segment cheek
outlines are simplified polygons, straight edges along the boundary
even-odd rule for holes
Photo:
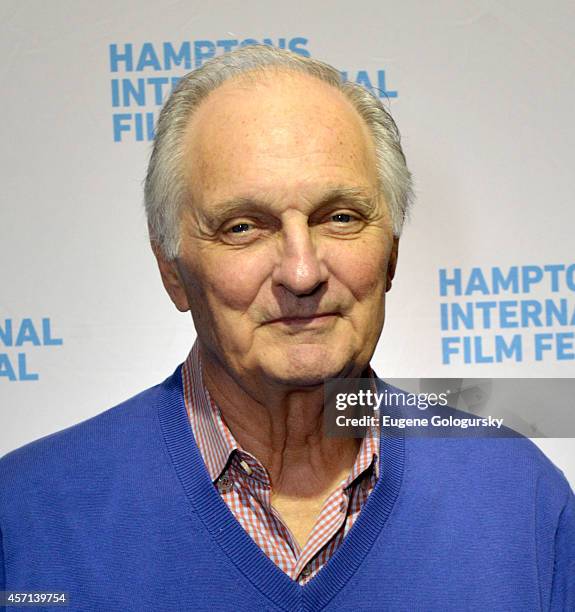
[[[269,263],[272,259],[260,253],[255,254],[244,251],[230,251],[206,263],[204,271],[206,292],[209,299],[214,299],[217,303],[235,311],[244,312],[255,300],[263,283],[270,276]]]
[[[385,291],[387,276],[387,269],[389,258],[389,249],[379,244],[368,241],[358,241],[349,247],[343,243],[342,248],[331,249],[329,256],[329,266],[333,275],[350,291],[359,303],[373,298],[378,300],[385,295]]]

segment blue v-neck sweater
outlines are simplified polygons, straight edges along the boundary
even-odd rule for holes
[[[265,556],[237,522],[213,486],[195,442],[183,402],[180,367],[166,381],[89,420],[14,451],[0,460],[0,590],[68,592],[71,610],[131,611],[164,610],[256,611],[369,610],[444,612],[450,610],[523,612],[539,610],[575,611],[575,523],[573,494],[561,473],[527,439],[417,438],[384,435],[381,442],[380,478],[359,518],[336,553],[314,579],[303,587],[289,578]]]

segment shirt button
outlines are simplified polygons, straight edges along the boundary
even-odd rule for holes
[[[312,573],[312,569],[308,563],[303,569],[301,573],[301,575],[305,578],[309,577]]]
[[[225,474],[218,479],[217,483],[217,487],[221,495],[222,494],[227,493],[231,491],[233,487],[233,484],[229,477]]]
[[[244,460],[242,460],[241,459],[240,464],[244,472],[249,476],[252,474],[252,470],[248,463]]]

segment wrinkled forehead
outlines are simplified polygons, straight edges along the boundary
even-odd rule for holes
[[[356,181],[375,185],[377,181],[374,144],[367,125],[348,99],[338,89],[311,76],[290,71],[273,69],[261,74],[247,74],[229,80],[208,95],[191,118],[185,135],[183,151],[184,175],[194,201],[222,194],[217,192],[231,189],[240,185],[265,187],[266,180],[276,187],[283,179],[293,181],[297,175],[304,179],[308,174],[320,181],[322,168],[328,173],[335,168],[352,183]]]

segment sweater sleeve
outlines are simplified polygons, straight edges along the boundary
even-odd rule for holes
[[[564,612],[568,610],[575,610],[575,496],[571,491],[568,500],[560,516],[555,538],[555,557],[550,612]]]

